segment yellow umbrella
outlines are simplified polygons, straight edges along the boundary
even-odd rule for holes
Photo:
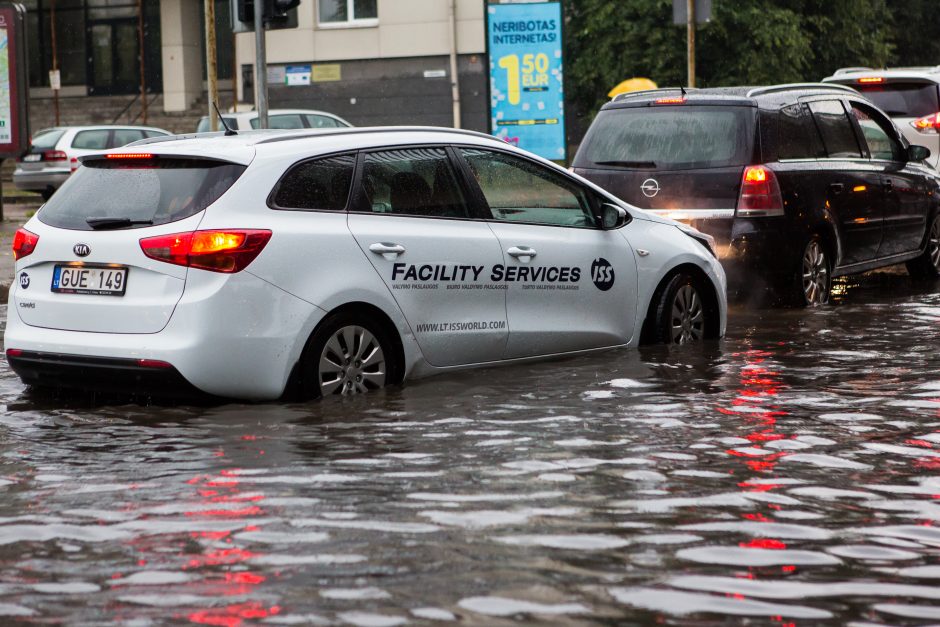
[[[657,88],[656,83],[647,78],[639,77],[635,77],[623,81],[613,88],[608,94],[608,98],[613,98],[618,95],[624,93],[653,89]]]

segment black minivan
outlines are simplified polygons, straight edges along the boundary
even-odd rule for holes
[[[592,124],[572,163],[574,171],[636,206],[687,223],[715,237],[730,286],[739,290],[765,285],[785,301],[801,305],[818,305],[828,302],[832,277],[904,262],[913,276],[931,278],[940,277],[940,174],[926,163],[930,150],[908,144],[888,117],[855,90],[837,85],[799,84],[751,88],[665,89],[624,94],[604,105]]]

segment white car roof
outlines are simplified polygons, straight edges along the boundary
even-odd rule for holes
[[[292,114],[308,114],[321,115],[336,118],[340,118],[335,114],[319,110],[301,109],[271,109],[267,112],[269,116],[275,115]],[[256,110],[230,113],[224,113],[223,116],[228,117],[252,119],[258,116],[258,112]]]
[[[831,76],[824,78],[824,82],[853,81],[860,78],[871,77],[876,77],[888,79],[913,79],[940,83],[940,66],[919,66],[917,67],[903,67],[876,69],[861,67],[843,68],[838,70]]]
[[[261,130],[239,131],[237,135],[226,136],[223,132],[180,135],[138,141],[110,152],[145,152],[154,154],[209,158],[247,165],[257,156],[265,158],[287,159],[378,147],[428,143],[457,143],[508,148],[508,144],[492,136],[476,132],[434,127],[352,127],[331,129]]]

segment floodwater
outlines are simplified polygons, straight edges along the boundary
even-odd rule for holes
[[[357,625],[558,623],[563,624],[922,624],[940,621],[940,301],[936,286],[913,287],[903,275],[874,274],[841,286],[841,304],[810,311],[732,309],[727,339],[701,348],[626,350],[529,366],[482,370],[423,381],[364,398],[297,404],[151,406],[36,395],[3,366],[0,377],[0,624],[138,625],[343,624]]]

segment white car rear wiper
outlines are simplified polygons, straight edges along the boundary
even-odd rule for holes
[[[139,225],[153,225],[152,220],[135,220],[125,217],[90,217],[86,219],[86,223],[94,230],[103,230],[124,228]]]

